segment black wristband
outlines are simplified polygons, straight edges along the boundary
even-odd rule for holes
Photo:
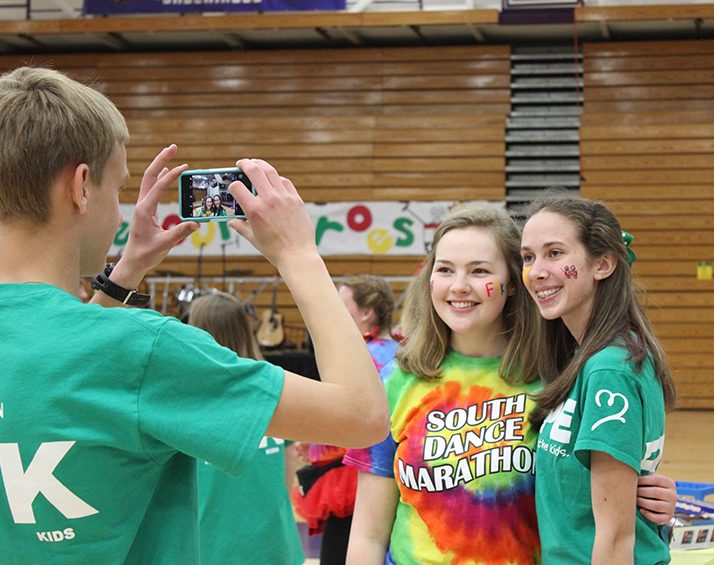
[[[115,265],[114,263],[108,263],[103,272],[100,273],[92,280],[91,285],[93,289],[101,291],[110,297],[126,305],[135,306],[145,306],[149,303],[151,296],[148,294],[139,293],[137,289],[127,289],[120,286],[111,281],[109,277]]]

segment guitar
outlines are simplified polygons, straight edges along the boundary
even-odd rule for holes
[[[278,282],[277,275],[273,285],[273,292],[271,305],[270,309],[262,312],[260,324],[256,333],[256,339],[261,347],[272,348],[278,347],[284,342],[285,338],[283,323],[283,316],[276,309],[276,302]]]
[[[250,291],[250,295],[247,299],[243,301],[244,310],[250,320],[253,336],[255,334],[260,323],[254,304],[255,301],[258,296],[270,282],[262,282],[259,287]]]

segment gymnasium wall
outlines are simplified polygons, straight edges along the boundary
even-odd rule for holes
[[[294,182],[307,202],[394,200],[503,200],[505,193],[505,118],[510,108],[510,50],[508,46],[469,47],[381,48],[294,51],[79,54],[46,57],[0,57],[0,68],[7,69],[29,62],[53,66],[104,91],[127,116],[132,138],[127,150],[132,178],[121,200],[133,203],[144,168],[162,147],[175,141],[180,147],[179,160],[197,168],[231,165],[238,156],[266,158]],[[585,100],[581,124],[582,195],[607,201],[635,238],[634,247],[639,257],[634,270],[646,288],[648,312],[668,352],[680,390],[680,407],[714,408],[714,282],[696,280],[697,262],[714,258],[714,41],[671,42],[591,43],[584,47]],[[414,273],[419,257],[353,255],[326,258],[331,273],[336,277],[365,272],[404,279]],[[273,276],[275,269],[262,258],[232,256],[228,251],[228,274],[241,276],[237,289],[244,299],[261,290],[253,299],[259,312],[270,306],[273,287],[251,279]],[[283,284],[277,285],[276,304],[285,319],[288,337],[297,343],[305,339],[299,314]],[[154,274],[196,275],[196,258],[169,257]],[[156,308],[177,313],[174,295],[181,284],[174,282],[156,292]],[[201,273],[208,278],[224,274],[220,256],[204,259]],[[407,284],[402,280],[393,284],[398,297]],[[162,305],[164,289],[170,300]],[[221,289],[221,281],[209,283]]]
[[[613,208],[625,229],[635,235],[633,246],[639,258],[633,269],[648,291],[646,299],[648,314],[668,354],[679,387],[680,407],[714,408],[714,281],[697,279],[698,262],[714,259],[714,69],[714,41],[589,43],[584,50],[584,109],[581,121],[581,193],[585,196],[604,200]]]
[[[195,168],[231,166],[238,157],[263,157],[294,182],[306,202],[396,200],[504,200],[504,122],[510,106],[510,50],[507,46],[387,48],[289,51],[149,53],[60,55],[49,58],[0,57],[0,68],[8,69],[27,62],[52,66],[94,86],[109,96],[126,116],[132,137],[127,149],[131,180],[121,199],[125,202],[135,202],[143,170],[160,149],[173,142],[179,145],[179,160]],[[336,277],[361,273],[406,277],[413,273],[420,258],[412,256],[341,256],[327,259],[329,270]],[[273,275],[276,271],[265,259],[227,256],[228,274],[243,273],[239,294],[245,299],[258,289],[255,304],[258,311],[271,305],[272,286],[249,280]],[[304,338],[300,315],[284,285],[278,284],[277,305],[289,329],[295,328],[294,342]],[[196,273],[196,258],[169,257],[157,271],[192,276]],[[202,274],[207,277],[223,275],[221,257],[203,259]],[[158,287],[155,307],[162,309],[163,284]],[[398,297],[406,285],[404,281],[393,284]],[[177,291],[180,283],[171,283],[169,297]],[[173,299],[165,311],[177,313]],[[173,191],[165,201],[176,199]]]

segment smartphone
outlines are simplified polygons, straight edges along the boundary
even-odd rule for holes
[[[227,220],[235,218],[245,218],[245,214],[228,189],[229,185],[235,181],[241,181],[251,192],[255,193],[250,181],[239,167],[199,170],[188,170],[181,173],[178,180],[179,188],[179,217],[183,220],[204,221],[219,220]]]

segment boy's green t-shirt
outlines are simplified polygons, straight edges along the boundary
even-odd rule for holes
[[[206,462],[198,462],[199,524],[201,565],[223,565],[247,563],[254,565],[299,565],[305,561],[299,535],[286,485],[285,464],[285,440],[265,436],[261,441],[254,458],[240,476],[232,477]]]
[[[622,347],[610,346],[593,355],[584,365],[567,400],[548,415],[540,430],[536,459],[536,501],[544,564],[565,565],[590,564],[595,533],[590,484],[590,451],[603,452],[633,468],[641,476],[655,471],[662,457],[665,431],[665,414],[662,388],[649,360],[645,360],[641,372],[637,372],[633,363],[627,360],[628,352]],[[646,519],[633,506],[632,511],[637,526],[634,553],[635,564],[652,565],[670,562],[668,547],[658,534],[657,526]]]
[[[238,358],[233,351],[220,347],[209,334],[148,310],[110,309],[84,303],[55,287],[42,284],[0,284],[0,480],[0,545],[3,563],[189,564],[198,563],[196,459],[209,461],[228,473],[239,474],[253,457],[275,409],[283,383],[283,370],[267,363]]]

